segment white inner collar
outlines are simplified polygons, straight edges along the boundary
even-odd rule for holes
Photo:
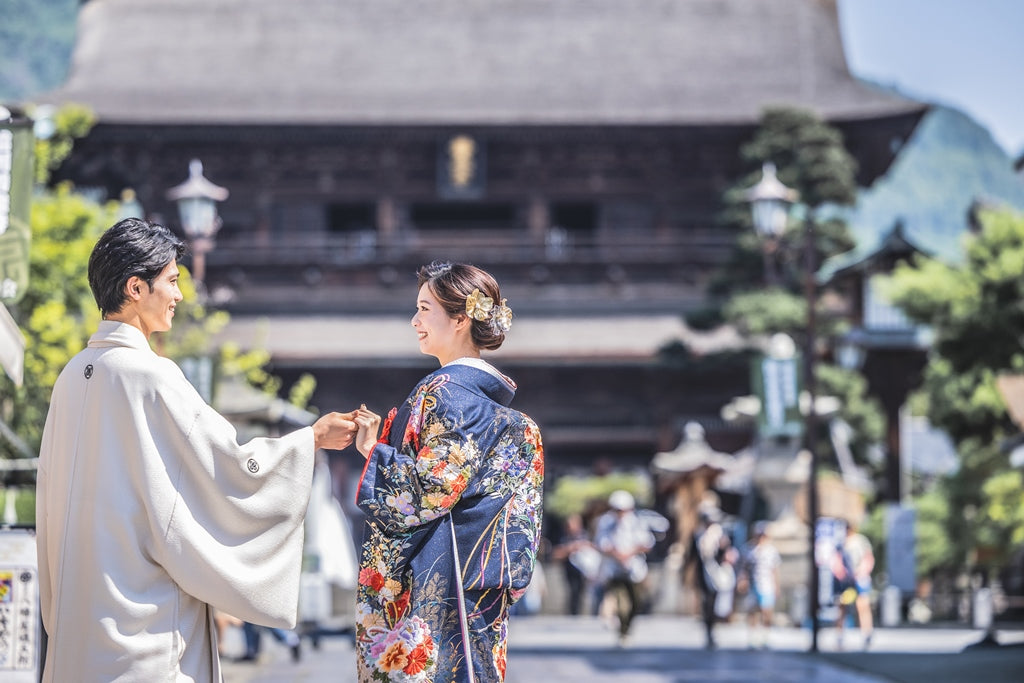
[[[471,366],[484,371],[498,379],[514,389],[516,388],[516,384],[510,378],[499,371],[492,365],[481,358],[471,357],[462,357],[449,362],[447,365],[453,365],[458,364]]]

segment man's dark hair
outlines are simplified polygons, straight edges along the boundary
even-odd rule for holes
[[[91,254],[88,266],[88,276],[89,284],[102,315],[119,312],[127,300],[125,285],[131,277],[136,276],[145,281],[152,292],[154,281],[168,264],[181,258],[186,250],[185,244],[167,228],[161,225],[137,218],[127,218],[112,226],[100,237]]]

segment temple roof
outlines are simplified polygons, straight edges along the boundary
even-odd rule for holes
[[[853,78],[843,55],[835,0],[419,0],[306,0],[300,4],[271,0],[92,0],[81,8],[69,80],[41,101],[85,103],[107,123],[356,125],[363,124],[713,125],[756,122],[765,106],[783,104],[807,107],[832,120],[869,118],[923,109],[923,104],[883,92]]]
[[[870,270],[878,262],[888,259],[904,257],[917,253],[933,257],[931,250],[921,247],[907,235],[905,224],[902,220],[898,220],[889,231],[880,237],[877,241],[860,245],[853,249],[830,258],[817,273],[818,283],[825,284],[844,277],[852,273]]]

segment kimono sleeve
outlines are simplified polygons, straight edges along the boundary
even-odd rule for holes
[[[50,555],[52,541],[49,530],[48,516],[49,464],[47,457],[40,457],[37,471],[35,499],[36,511],[36,543],[41,612],[44,628],[48,634],[54,632],[54,620],[51,610],[55,591],[50,570],[53,559]],[[51,452],[53,439],[52,424],[56,408],[51,400],[51,406],[46,418],[40,449],[40,454]]]
[[[167,396],[159,409],[165,414],[152,416],[155,437],[163,441],[159,450],[173,482],[173,491],[149,491],[154,498],[173,500],[168,510],[156,505],[156,525],[150,553],[185,592],[240,619],[269,626],[292,627],[297,619],[298,589],[303,543],[303,521],[310,494],[315,451],[312,428],[306,427],[280,438],[258,438],[239,446],[234,427],[188,387],[175,396]],[[182,404],[196,416],[187,430],[180,429]]]
[[[357,503],[368,516],[393,530],[407,530],[430,522],[447,514],[459,500],[483,462],[483,453],[474,435],[474,422],[456,414],[454,402],[447,400],[437,393],[425,392],[415,399],[418,404],[413,410],[400,448],[381,442],[376,445],[368,459],[358,490]]]

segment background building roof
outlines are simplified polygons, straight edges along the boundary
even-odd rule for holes
[[[308,0],[300,4],[273,0],[91,0],[80,10],[77,41],[67,83],[44,100],[90,104],[105,122],[357,124],[685,124],[754,122],[766,105],[785,103],[810,108],[831,119],[855,119],[922,108],[920,104],[875,89],[851,77],[844,57],[834,0],[636,0]]]

